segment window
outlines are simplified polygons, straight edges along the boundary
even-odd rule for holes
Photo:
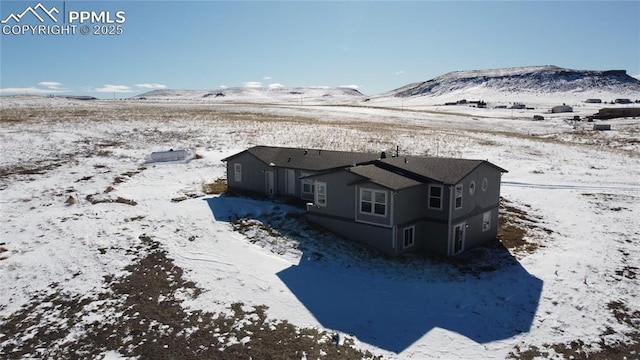
[[[476,189],[476,185],[475,181],[471,181],[471,183],[469,185],[469,193],[470,195],[474,195]]]
[[[302,193],[308,195],[313,195],[314,193],[315,186],[314,185],[314,180],[310,179],[302,179]],[[302,172],[300,176],[304,177],[312,174]]]
[[[360,189],[360,212],[375,215],[386,216],[387,200],[387,192],[367,189]]]
[[[455,209],[460,209],[462,206],[463,186],[463,184],[457,184],[455,187]]]
[[[487,190],[488,186],[488,181],[486,177],[484,178],[483,178],[481,187],[483,192]]]
[[[433,209],[437,209],[441,210],[442,208],[442,186],[438,185],[429,185],[429,191],[428,208]]]
[[[316,182],[315,185],[315,203],[317,206],[321,206],[325,207],[327,204],[327,184],[324,182]]]
[[[464,249],[465,233],[466,223],[461,223],[463,224],[459,224],[454,227],[454,246],[453,253],[454,255],[459,253]]]
[[[482,228],[482,232],[490,230],[491,226],[491,212],[485,212],[483,215]]]
[[[242,180],[242,164],[240,163],[235,163],[234,166],[234,181],[237,182],[241,182]]]
[[[403,232],[403,247],[406,248],[411,246],[414,245],[414,235],[415,229],[412,225],[412,227],[405,228]]]

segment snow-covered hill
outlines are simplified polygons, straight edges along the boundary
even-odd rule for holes
[[[427,81],[412,83],[391,91],[385,95],[401,97],[424,96],[439,96],[463,90],[470,92],[476,90],[489,89],[504,92],[544,93],[585,92],[593,91],[626,94],[636,93],[640,95],[640,80],[626,74],[624,70],[597,71],[568,69],[555,66],[533,66],[486,70],[458,71],[448,73]]]
[[[219,101],[224,102],[236,101],[286,103],[292,103],[299,104],[308,101],[327,103],[360,100],[365,96],[354,88],[342,87],[272,87],[268,88],[235,87],[215,90],[185,90],[163,89],[147,92],[134,97],[136,99],[163,100]]]
[[[385,93],[367,96],[350,87],[262,87],[256,88],[242,87],[208,90],[187,90],[167,89],[155,90],[132,97],[139,100],[222,103],[250,103],[304,105],[358,105],[392,107],[416,107],[441,104],[461,99],[478,100],[502,104],[515,102],[531,104],[553,103],[558,104],[566,103],[571,104],[581,103],[590,98],[597,98],[606,103],[618,98],[628,98],[634,101],[640,99],[640,80],[628,75],[625,70],[596,71],[592,70],[574,70],[549,65],[485,70],[457,71],[448,73],[427,81],[415,82]]]

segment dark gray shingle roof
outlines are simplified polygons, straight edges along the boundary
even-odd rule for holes
[[[446,184],[455,184],[459,182],[468,174],[481,164],[485,163],[502,172],[507,171],[495,165],[483,160],[456,159],[452,158],[428,157],[415,157],[411,156],[405,157],[399,157],[382,159],[378,162],[379,166],[390,169],[395,168],[401,171],[407,171],[422,177]]]
[[[334,151],[318,149],[312,149],[277,147],[264,146],[256,146],[222,160],[227,161],[241,154],[246,152],[251,154],[266,164],[273,164],[273,166],[314,171],[319,171],[345,167],[372,161],[379,158],[379,154],[373,154],[356,152],[338,151]]]
[[[397,173],[383,169],[374,165],[363,165],[349,168],[348,171],[366,178],[372,182],[392,190],[399,190],[404,189],[422,184],[422,183]]]

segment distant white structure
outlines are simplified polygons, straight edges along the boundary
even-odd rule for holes
[[[152,152],[146,159],[145,163],[170,162],[188,162],[194,158],[194,153],[189,150],[175,150],[171,149],[167,151]]]
[[[569,112],[573,112],[573,108],[570,106],[563,104],[564,105],[554,106],[551,110],[551,112],[554,113],[560,113]]]

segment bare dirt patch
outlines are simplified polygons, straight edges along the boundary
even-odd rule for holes
[[[538,248],[545,247],[544,242],[545,235],[551,235],[553,231],[541,225],[541,218],[530,214],[526,211],[513,205],[508,199],[501,198],[499,213],[498,239],[505,247],[518,256],[521,256],[535,252]]]
[[[205,194],[209,195],[218,194],[222,194],[226,192],[227,190],[227,183],[226,179],[222,178],[219,178],[215,180],[215,181],[202,184],[202,190]]]
[[[35,295],[31,302],[18,311],[0,320],[2,331],[0,335],[0,357],[7,359],[36,358],[66,358],[93,359],[108,351],[115,351],[124,356],[145,359],[278,359],[320,358],[333,359],[378,359],[373,354],[356,349],[352,339],[348,338],[339,344],[334,342],[335,334],[310,328],[299,328],[288,322],[267,319],[265,306],[246,306],[240,302],[230,305],[230,314],[214,314],[198,310],[187,310],[182,305],[183,298],[199,296],[200,290],[194,283],[183,279],[183,270],[175,265],[152,237],[144,234],[139,237],[141,244],[138,250],[141,255],[139,260],[125,268],[129,274],[120,278],[105,277],[106,289],[96,294],[68,294],[59,290],[57,284],[52,284],[50,292]],[[110,249],[99,249],[103,253]]]
[[[636,310],[632,310],[624,303],[620,301],[611,301],[607,305],[608,310],[612,312],[617,321],[621,324],[627,325],[631,329],[624,334],[626,339],[622,341],[617,338],[611,337],[617,333],[609,327],[601,334],[600,341],[595,344],[587,344],[581,340],[576,340],[566,343],[543,344],[541,347],[534,346],[524,347],[516,346],[513,352],[511,352],[507,358],[527,360],[546,358],[577,359],[592,359],[596,360],[619,359],[637,359],[640,355],[640,311]]]

